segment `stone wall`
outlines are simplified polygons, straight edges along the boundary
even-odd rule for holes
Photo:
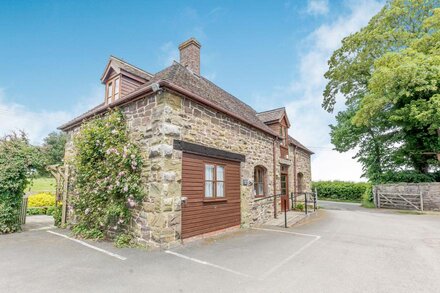
[[[222,113],[218,112],[184,97],[180,97],[170,93],[166,92],[162,94],[167,103],[172,105],[173,112],[167,116],[167,121],[170,125],[178,127],[178,134],[174,137],[181,140],[245,155],[247,160],[241,163],[241,182],[246,179],[253,183],[254,170],[255,166],[264,166],[267,171],[267,196],[273,195],[273,137],[260,131]],[[241,222],[243,227],[248,227],[252,225],[261,223],[273,217],[273,205],[271,200],[266,200],[255,202],[253,185],[244,186],[242,183],[241,188]],[[276,166],[277,189],[279,192],[279,174],[280,170],[279,165]],[[279,145],[276,145],[277,157],[279,157]],[[177,156],[181,156],[181,151],[174,151]],[[178,178],[181,179],[181,174],[178,174]],[[171,143],[173,136],[169,142]]]
[[[411,194],[422,194],[423,200],[423,209],[426,210],[440,211],[440,183],[399,183],[395,184],[383,184],[374,186],[375,203],[377,203],[377,194],[381,192],[395,194],[399,194],[404,197],[408,196]],[[400,208],[406,208],[406,205]]]
[[[141,149],[143,156],[142,180],[146,194],[143,203],[132,209],[133,217],[131,227],[139,243],[147,245],[158,245],[167,246],[180,241],[181,223],[181,186],[182,152],[173,148],[173,141],[177,139],[245,155],[247,160],[241,163],[241,182],[246,180],[253,183],[255,166],[264,166],[267,171],[267,196],[273,196],[273,179],[275,174],[276,193],[280,193],[280,152],[279,141],[275,145],[276,162],[274,175],[273,154],[273,137],[226,115],[191,100],[166,91],[162,91],[153,96],[140,99],[121,108],[127,121],[131,138]],[[241,184],[241,223],[243,227],[261,224],[273,217],[273,198],[256,201],[252,184]],[[310,190],[310,155],[298,149],[297,156],[298,172],[303,172],[306,185]],[[65,163],[69,164],[74,155],[73,136],[78,129],[69,131],[69,139],[66,145]],[[293,156],[289,156],[290,163],[289,172],[293,172]],[[75,220],[70,206],[69,221]],[[293,192],[294,186],[292,182],[289,186],[289,192]],[[276,210],[280,213],[280,206],[278,201]],[[292,173],[289,180],[294,178]]]

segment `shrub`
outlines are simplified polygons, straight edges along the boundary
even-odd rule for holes
[[[362,206],[368,208],[374,208],[375,206],[374,204],[372,187],[370,184],[365,190],[365,191],[362,197]]]
[[[304,204],[302,203],[297,203],[295,207],[295,210],[304,211]]]
[[[318,198],[331,199],[360,201],[367,187],[371,187],[371,183],[357,183],[353,182],[333,181],[319,181],[317,182],[313,182],[312,185],[313,191],[316,187],[318,194]]]
[[[62,205],[60,202],[54,209],[53,213],[52,213],[54,220],[54,225],[58,227],[62,226],[61,225],[62,213]]]
[[[21,226],[19,219],[20,208],[22,203],[22,198],[26,187],[30,182],[30,173],[33,161],[33,149],[24,133],[20,135],[14,133],[0,139],[0,234],[14,232],[20,230]]]
[[[40,194],[36,194],[29,196],[28,201],[28,207],[45,207],[54,206],[55,204],[55,196],[49,193],[38,193]]]
[[[139,148],[130,142],[127,128],[122,114],[118,111],[114,111],[106,116],[92,120],[83,125],[78,133],[74,138],[74,144],[77,151],[74,159],[75,185],[75,192],[78,196],[71,198],[76,218],[76,223],[72,231],[77,235],[86,238],[100,239],[109,231],[116,236],[124,232],[131,217],[129,206],[133,206],[143,198],[140,180],[142,160]]]
[[[27,209],[27,215],[31,216],[34,215],[46,215],[48,208],[46,207],[31,207]]]

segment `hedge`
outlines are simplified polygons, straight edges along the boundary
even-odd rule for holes
[[[318,194],[318,198],[330,199],[347,200],[361,201],[366,189],[371,187],[370,183],[361,183],[338,181],[318,181],[312,183],[313,190],[317,189]]]

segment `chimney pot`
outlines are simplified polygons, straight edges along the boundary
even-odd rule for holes
[[[194,38],[190,38],[190,39],[184,42],[179,46],[180,56],[180,63],[187,68],[198,75],[200,75],[200,52],[201,44]]]

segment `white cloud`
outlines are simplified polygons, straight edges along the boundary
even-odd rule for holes
[[[329,0],[309,0],[308,3],[306,12],[313,15],[323,15],[327,14],[329,10],[328,1]]]
[[[296,69],[298,77],[288,85],[274,88],[265,105],[268,109],[271,105],[271,101],[275,101],[289,96],[292,100],[285,105],[291,122],[290,134],[315,152],[312,158],[312,172],[313,180],[349,180],[353,181],[366,180],[360,178],[362,173],[361,165],[353,157],[356,152],[339,153],[333,150],[334,146],[331,144],[328,125],[334,123],[334,114],[329,114],[321,108],[322,94],[326,84],[324,74],[328,68],[327,61],[335,49],[339,47],[343,38],[365,26],[373,15],[377,13],[382,6],[381,2],[374,1],[353,1],[345,2],[350,12],[321,25],[308,36],[303,44],[304,52]],[[343,109],[343,103],[338,103],[336,111]],[[257,95],[256,100],[262,101]]]
[[[20,104],[8,102],[5,91],[0,88],[0,137],[13,131],[24,131],[28,136],[32,144],[40,144],[44,138],[49,133],[56,130],[57,127],[69,121],[69,120],[95,106],[101,102],[102,89],[93,89],[90,96],[81,98],[79,99],[79,103],[73,107],[71,111],[56,111],[34,110]]]
[[[176,45],[172,42],[167,42],[160,47],[160,54],[159,58],[160,60],[161,66],[166,67],[172,65],[173,61],[178,61],[179,59],[179,53],[178,46]]]

